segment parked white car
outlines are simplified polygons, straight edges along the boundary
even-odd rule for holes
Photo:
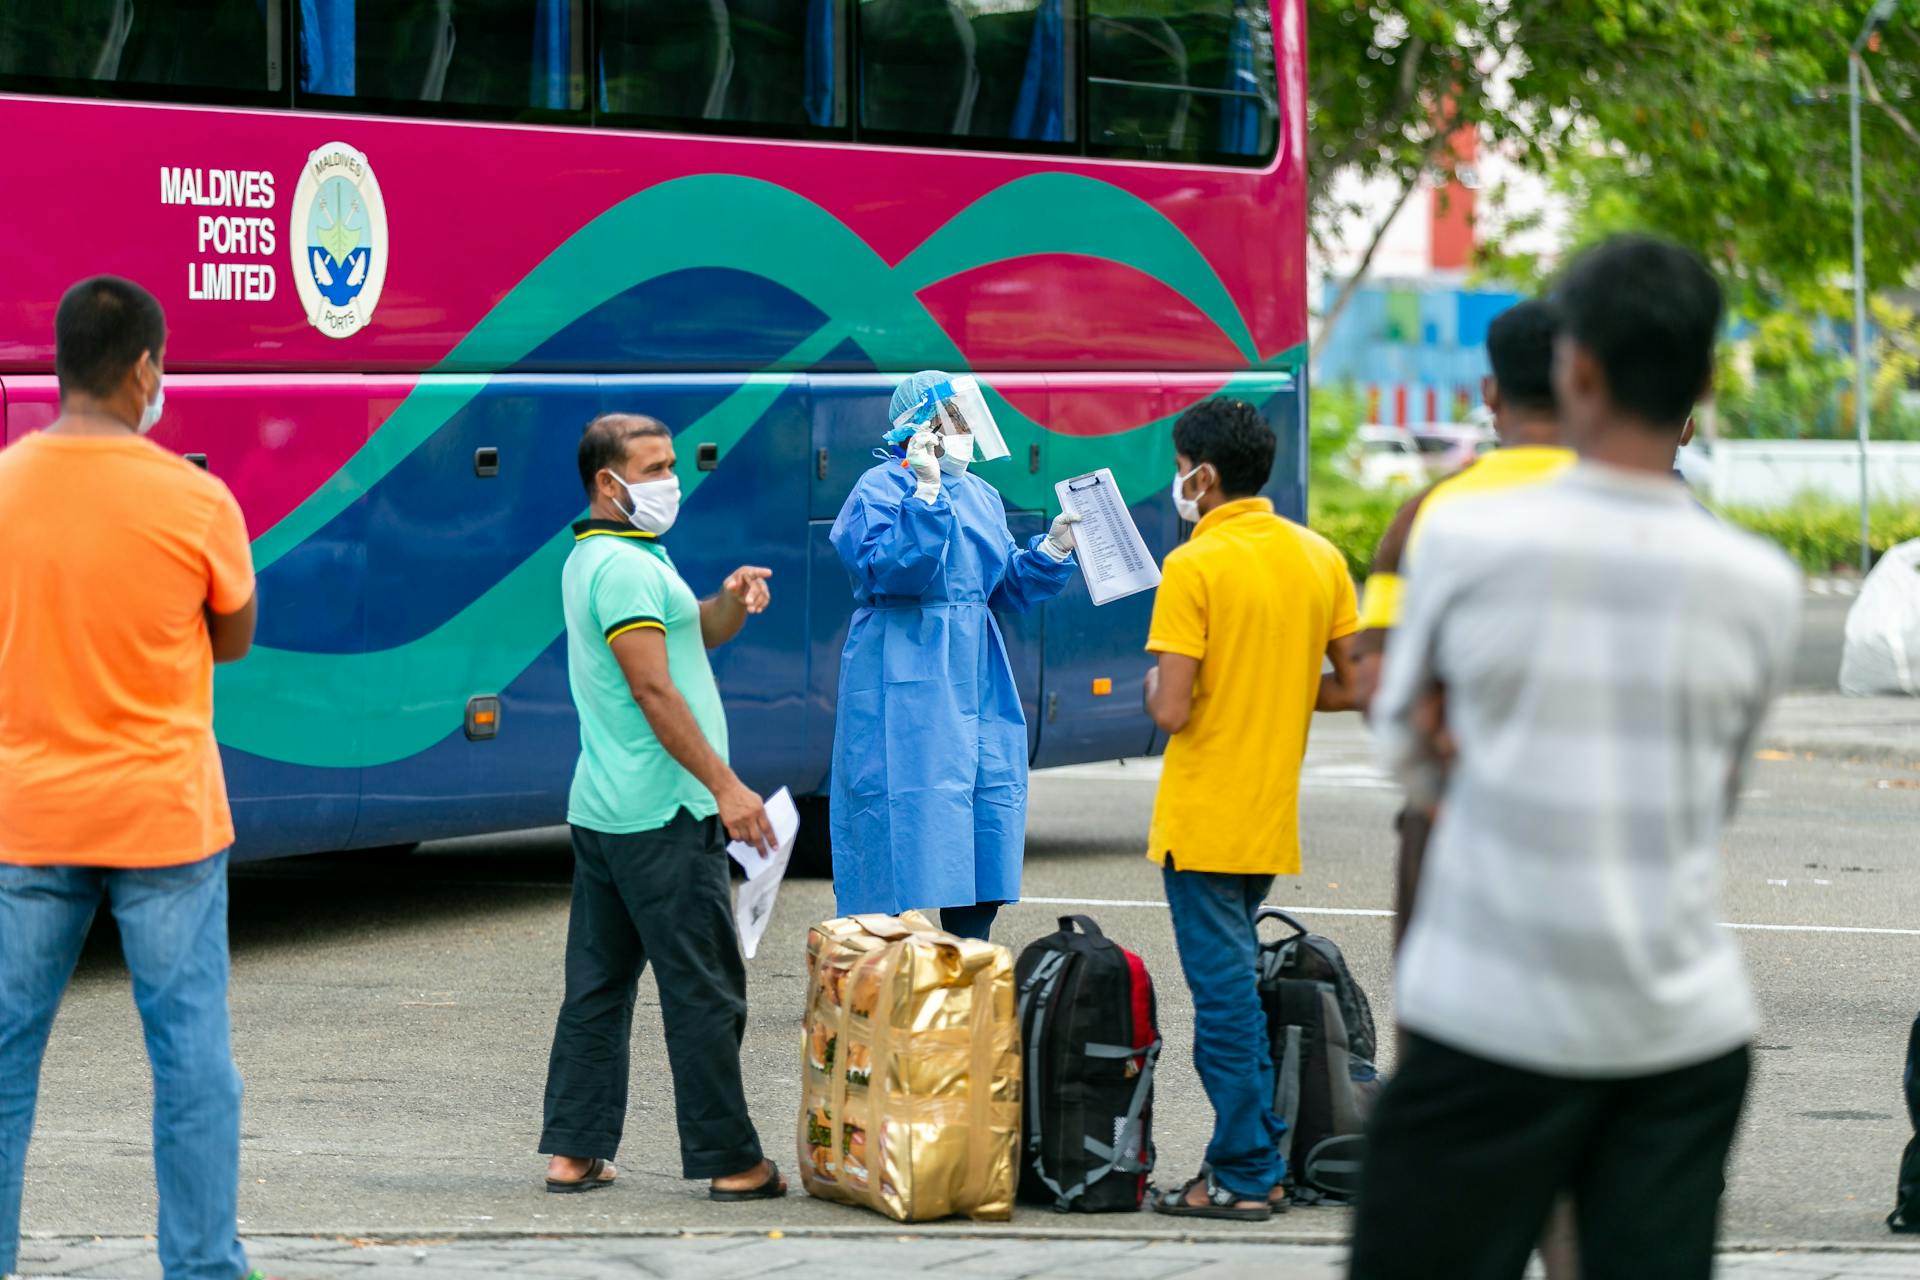
[[[1456,473],[1499,444],[1497,435],[1490,427],[1455,423],[1428,423],[1413,425],[1411,432],[1422,455],[1430,481]]]
[[[1678,451],[1676,457],[1676,467],[1683,478],[1699,497],[1705,498],[1712,493],[1713,471],[1713,446],[1702,436],[1696,435],[1692,442]]]
[[[1348,453],[1348,470],[1362,487],[1370,490],[1411,491],[1427,484],[1427,471],[1414,435],[1404,428],[1379,424],[1369,424],[1359,427]]]

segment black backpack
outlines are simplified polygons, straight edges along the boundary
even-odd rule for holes
[[[1335,943],[1311,932],[1280,908],[1261,907],[1257,919],[1281,921],[1292,931],[1287,937],[1260,943],[1258,987],[1266,1016],[1269,1045],[1275,1071],[1275,1111],[1287,1125],[1280,1151],[1287,1160],[1286,1182],[1296,1203],[1345,1202],[1355,1193],[1362,1151],[1364,1121],[1381,1086],[1373,1062],[1377,1037],[1370,1005]]]
[[[1020,954],[1015,973],[1025,1072],[1025,1115],[1019,1198],[1064,1212],[1138,1211],[1156,1158],[1151,1136],[1153,1077],[1161,1045],[1153,987],[1141,958],[1108,939],[1089,916],[1060,917],[1060,931],[1033,942]]]
[[[1895,1207],[1887,1220],[1888,1227],[1898,1234],[1920,1233],[1920,1018],[1916,1018],[1911,1029],[1904,1078],[1904,1090],[1910,1121],[1917,1132],[1905,1148],[1898,1175]]]

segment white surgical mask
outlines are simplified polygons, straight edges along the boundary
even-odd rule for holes
[[[665,535],[676,521],[681,501],[681,487],[677,477],[640,483],[631,483],[614,473],[609,472],[627,491],[632,509],[622,511],[637,530],[654,535]]]
[[[164,385],[160,385],[152,401],[146,405],[141,418],[135,429],[138,434],[147,435],[160,420],[164,410]]]
[[[1172,498],[1178,514],[1183,521],[1197,524],[1201,517],[1198,505],[1199,499],[1206,491],[1192,498],[1184,497],[1184,487],[1187,481],[1199,471],[1201,467],[1197,466],[1184,475],[1178,475],[1172,485]]]

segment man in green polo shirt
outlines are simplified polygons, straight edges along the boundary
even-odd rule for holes
[[[659,542],[679,512],[672,434],[654,418],[614,413],[589,423],[578,446],[579,471],[592,505],[562,575],[571,689],[581,725],[581,751],[568,804],[575,859],[564,996],[551,1053],[540,1151],[551,1155],[546,1182],[549,1192],[584,1192],[610,1186],[626,1113],[631,1023],[640,973],[650,960],[655,968],[673,1083],[684,1178],[710,1178],[709,1198],[733,1202],[784,1195],[786,1182],[764,1154],[746,1107],[739,1054],[746,1018],[746,982],[731,910],[726,836],[770,848],[773,831],[761,800],[728,767],[725,714],[705,651],[728,641],[769,602],[766,568],[742,567],[710,599],[698,601]]]

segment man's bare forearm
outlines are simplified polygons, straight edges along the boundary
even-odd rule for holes
[[[744,604],[729,592],[724,591],[700,603],[700,617],[703,643],[707,649],[717,648],[731,641],[742,630],[748,614]]]
[[[1343,712],[1359,710],[1361,706],[1353,691],[1332,672],[1322,676],[1316,698],[1315,710],[1323,712]]]
[[[713,748],[700,728],[684,698],[676,688],[668,687],[635,692],[635,699],[666,752],[716,796],[736,781],[733,771]]]

